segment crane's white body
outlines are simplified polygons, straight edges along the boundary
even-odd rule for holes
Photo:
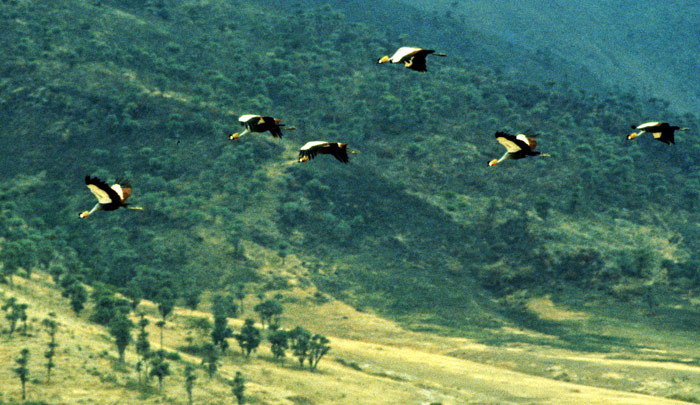
[[[422,48],[410,47],[400,47],[389,59],[391,63],[400,63],[403,58],[414,53],[422,50]]]
[[[329,142],[319,141],[310,141],[312,142],[308,142],[301,147],[300,150],[308,150],[316,146],[327,144]]]

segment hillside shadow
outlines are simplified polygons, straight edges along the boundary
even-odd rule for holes
[[[402,182],[388,178],[381,171],[362,163],[338,164],[334,161],[320,157],[308,165],[291,167],[288,172],[292,178],[288,185],[290,203],[285,205],[290,212],[282,212],[280,217],[294,219],[280,225],[287,232],[302,230],[304,236],[303,247],[321,256],[334,257],[333,263],[324,264],[325,268],[334,267],[334,272],[313,266],[314,281],[328,293],[377,308],[394,316],[415,313],[436,314],[432,321],[451,326],[465,326],[470,318],[484,310],[489,304],[481,294],[471,269],[479,252],[464,251],[463,247],[472,243],[474,236],[466,227],[457,223],[443,210],[408,192]],[[298,205],[299,193],[308,201],[308,206]]]
[[[585,323],[572,321],[562,322],[544,320],[526,310],[514,309],[503,310],[503,315],[520,328],[537,332],[556,339],[541,338],[525,335],[512,335],[500,340],[494,337],[481,340],[482,343],[493,345],[502,345],[506,343],[526,343],[581,352],[612,353],[622,350],[629,351],[637,351],[643,347],[633,342],[630,338],[597,333],[586,330],[590,327]]]

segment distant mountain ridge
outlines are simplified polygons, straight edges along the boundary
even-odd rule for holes
[[[683,112],[700,110],[700,25],[700,2],[668,1],[663,2],[623,0],[587,1],[553,1],[539,0],[520,2],[505,0],[484,1],[470,0],[403,0],[407,5],[443,15],[447,13],[463,20],[465,29],[481,32],[535,53],[545,51],[560,58],[569,65],[563,66],[553,63],[550,68],[565,75],[578,66],[585,69],[607,86],[618,86],[623,89],[634,88],[644,97],[668,100],[673,108]],[[513,58],[514,65],[529,64],[530,60]]]

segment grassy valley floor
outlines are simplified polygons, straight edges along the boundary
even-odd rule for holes
[[[283,328],[302,327],[330,338],[331,352],[322,359],[316,372],[299,368],[295,359],[289,357],[283,362],[274,361],[266,341],[248,360],[241,355],[232,339],[232,347],[222,359],[218,373],[211,380],[200,367],[193,393],[195,403],[231,403],[233,398],[229,384],[239,369],[246,379],[247,403],[268,404],[358,404],[395,403],[418,404],[513,403],[662,404],[686,401],[700,402],[700,370],[692,337],[680,331],[643,330],[643,324],[629,325],[595,312],[567,311],[544,299],[532,303],[533,314],[546,318],[555,315],[563,322],[594,328],[582,337],[597,333],[597,328],[607,327],[600,337],[614,336],[618,339],[603,352],[565,349],[555,343],[563,338],[535,331],[506,328],[484,331],[482,337],[461,338],[408,330],[393,322],[370,313],[358,311],[340,301],[316,302],[311,289],[297,288],[284,293]],[[133,345],[128,346],[125,367],[118,366],[116,348],[106,329],[87,321],[89,307],[78,318],[56,291],[48,276],[36,272],[30,281],[15,277],[16,287],[1,286],[0,294],[29,304],[29,325],[27,337],[16,331],[11,340],[5,332],[1,338],[0,363],[7,365],[0,370],[1,402],[18,402],[21,395],[20,382],[11,369],[22,348],[30,349],[30,381],[27,386],[28,400],[40,403],[62,404],[83,403],[187,403],[183,372],[186,363],[201,366],[201,358],[180,351],[187,346],[186,337],[196,336],[191,327],[194,318],[211,316],[207,313],[177,308],[168,320],[164,332],[164,345],[167,351],[179,352],[180,360],[170,362],[172,374],[164,379],[164,392],[160,395],[156,380],[146,385],[140,384],[134,367],[138,359]],[[44,353],[48,336],[41,328],[41,321],[54,311],[59,325],[56,365],[50,383],[46,381]],[[151,302],[142,302],[139,307],[151,321],[148,330],[152,348],[159,348],[158,311]],[[242,324],[241,319],[230,319],[230,326],[238,333]],[[245,305],[248,310],[255,305],[257,298],[249,296]]]

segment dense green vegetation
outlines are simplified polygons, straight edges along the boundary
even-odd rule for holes
[[[39,266],[58,278],[117,286],[132,301],[147,297],[161,304],[195,302],[202,290],[226,291],[241,283],[256,291],[285,289],[294,277],[296,285],[313,286],[362,308],[368,306],[408,321],[417,319],[463,329],[525,321],[517,297],[559,293],[568,300],[615,300],[662,307],[698,292],[698,214],[700,146],[693,138],[700,124],[697,116],[672,114],[666,101],[618,91],[589,93],[569,82],[527,80],[492,67],[482,55],[470,55],[495,40],[472,38],[476,46],[444,50],[450,57],[429,59],[427,75],[394,66],[376,66],[375,59],[406,43],[430,47],[408,29],[365,24],[330,7],[267,9],[242,1],[67,1],[61,5],[17,0],[0,2],[0,20],[6,31],[0,38],[0,110],[3,120],[0,154],[4,156],[0,210],[3,273],[9,280]],[[134,185],[132,201],[145,208],[144,212],[99,212],[83,221],[76,215],[95,203],[82,181],[86,173],[111,181],[126,175]],[[519,161],[489,169],[485,163],[503,152],[492,136],[496,130],[536,132],[540,149],[553,158]],[[298,128],[278,141],[266,135],[251,135],[230,143],[225,135],[238,129],[237,116],[246,113],[271,114]],[[302,165],[293,163],[297,147],[309,140],[343,141],[360,151],[347,166],[323,157]],[[659,118],[693,128],[670,147],[646,138],[625,142],[630,125]],[[250,244],[301,260],[310,273],[274,277],[262,272],[245,250]],[[459,19],[422,20],[422,25],[440,24],[458,33]],[[65,289],[80,311],[85,291]]]

